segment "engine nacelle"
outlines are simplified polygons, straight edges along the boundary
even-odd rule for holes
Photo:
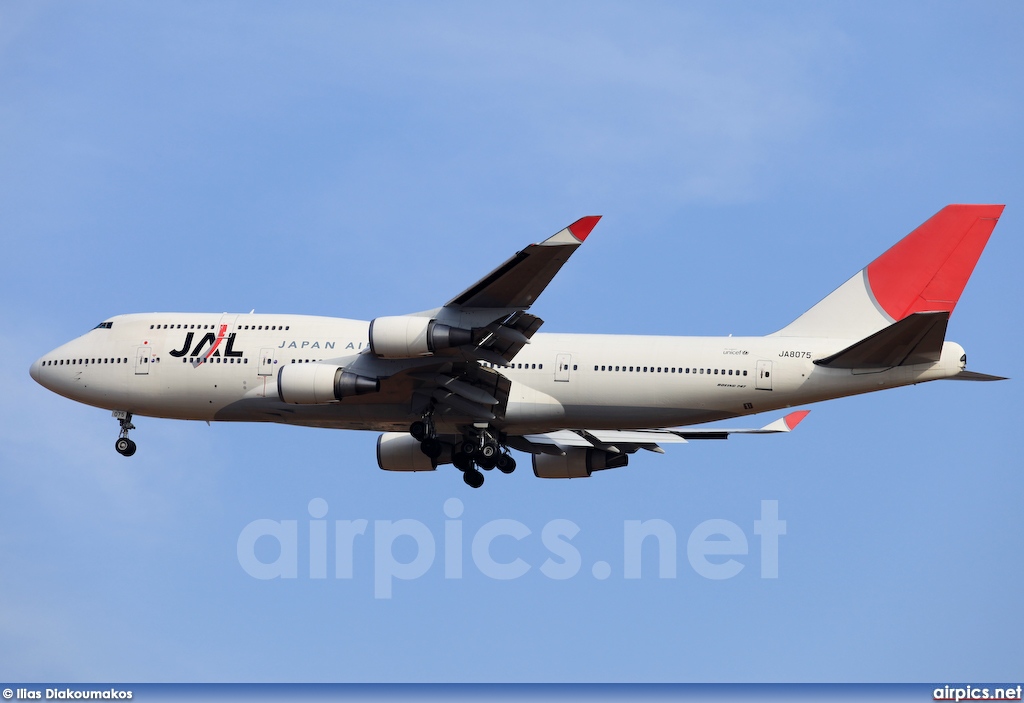
[[[377,317],[370,323],[369,334],[369,343],[372,352],[379,357],[387,359],[401,359],[432,355],[435,351],[471,344],[473,336],[473,331],[449,326],[428,318],[412,316]]]
[[[533,455],[533,472],[539,478],[581,478],[588,477],[595,471],[622,467],[628,465],[628,456],[624,454],[619,454],[591,448],[569,448],[564,456],[556,456],[544,454]]]
[[[278,397],[284,402],[294,404],[321,404],[339,401],[343,398],[380,391],[380,381],[345,371],[343,367],[327,364],[314,363],[312,364],[289,364],[282,367],[278,375]]]
[[[426,456],[420,449],[420,442],[407,433],[389,432],[380,435],[377,444],[377,459],[379,467],[384,470],[410,472],[435,470],[437,465],[436,461]]]

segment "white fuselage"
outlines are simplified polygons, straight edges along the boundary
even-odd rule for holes
[[[573,428],[610,429],[667,427],[700,423],[953,376],[963,370],[963,348],[946,341],[939,361],[866,373],[818,366],[812,362],[846,347],[858,340],[787,337],[688,337],[558,334],[537,334],[509,365],[495,369],[512,381],[507,406],[492,426],[520,434]],[[417,382],[386,386],[380,392],[317,405],[296,405],[283,402],[278,395],[277,376],[285,365],[329,361],[342,367],[357,363],[372,369],[376,361],[368,349],[368,322],[338,318],[291,315],[153,313],[118,316],[35,361],[30,375],[49,390],[89,405],[146,416],[194,420],[261,421],[334,428],[403,431],[417,418],[409,402]],[[426,358],[380,364],[381,371],[389,375],[437,360]],[[457,425],[457,416],[439,422]]]

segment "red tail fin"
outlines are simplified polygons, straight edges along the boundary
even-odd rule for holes
[[[895,322],[917,312],[952,312],[1003,210],[1004,205],[948,205],[876,259],[863,270],[776,335],[862,339]]]
[[[952,312],[1003,210],[1004,205],[949,205],[943,209],[867,266],[867,276],[871,290],[877,302],[896,321],[916,312]]]

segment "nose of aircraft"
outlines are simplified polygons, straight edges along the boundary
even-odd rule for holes
[[[59,378],[49,369],[44,368],[44,360],[52,358],[60,352],[64,350],[67,344],[54,350],[34,361],[31,365],[29,371],[31,378],[43,387],[55,392],[60,392],[56,387],[59,383]]]

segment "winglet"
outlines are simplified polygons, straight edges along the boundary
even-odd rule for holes
[[[587,238],[601,218],[601,216],[585,216],[567,227],[570,232],[578,241],[583,242]]]
[[[776,420],[761,428],[760,432],[790,432],[811,412],[808,410],[793,411],[782,418]]]
[[[802,410],[793,412],[785,416],[783,419],[786,425],[791,432],[799,423],[803,421],[810,412],[809,410]]]

